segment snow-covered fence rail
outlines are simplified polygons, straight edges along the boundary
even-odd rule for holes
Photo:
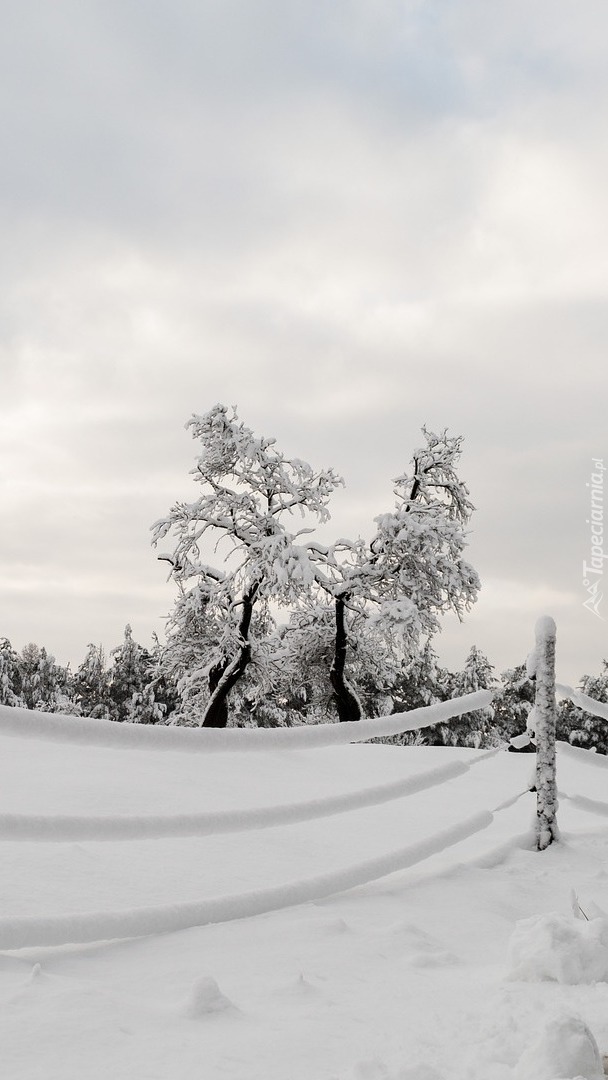
[[[344,794],[297,803],[180,815],[108,816],[0,814],[0,840],[63,841],[122,841],[225,834],[293,824],[374,806],[416,794],[467,773],[474,762],[453,762],[410,777]]]
[[[418,864],[487,828],[498,813],[521,797],[521,793],[492,810],[485,809],[420,842],[332,872],[253,891],[155,907],[44,916],[8,917],[0,920],[0,948],[9,949],[117,939],[236,919],[323,898]],[[274,730],[230,729],[225,731],[130,725],[0,708],[0,734],[121,749],[213,752],[315,748],[357,742],[449,721],[451,717],[488,706],[493,694],[483,691],[407,713],[360,722]],[[0,839],[48,841],[59,840],[132,840],[179,836],[200,836],[287,825],[377,805],[418,793],[461,776],[472,767],[499,752],[494,749],[467,761],[457,761],[397,781],[304,802],[192,814],[139,816],[50,816],[11,814],[0,815]]]
[[[483,810],[424,840],[362,862],[313,877],[246,892],[151,907],[46,916],[20,916],[0,918],[0,949],[15,949],[126,938],[242,918],[323,898],[414,866],[487,828],[498,814],[527,794],[525,790],[490,810]],[[423,728],[487,706],[493,697],[490,691],[481,691],[407,713],[358,722],[274,730],[147,727],[0,707],[0,734],[100,747],[193,752],[239,752],[308,749],[346,744]],[[0,840],[70,841],[131,840],[213,835],[282,826],[374,806],[410,796],[460,777],[478,763],[500,752],[500,747],[465,761],[461,760],[385,784],[298,803],[178,815],[112,816],[0,814]],[[557,837],[555,765],[555,623],[546,617],[537,622],[535,650],[530,662],[530,673],[536,677],[536,695],[538,848],[544,847]],[[608,720],[608,707],[566,686],[557,688],[578,705]],[[608,805],[575,795],[567,796],[589,811],[608,817]],[[608,768],[608,763],[564,745],[563,751],[583,755],[594,765]]]
[[[0,948],[9,949],[110,940],[176,930],[197,925],[232,920],[324,898],[418,864],[487,828],[493,822],[493,812],[485,809],[421,841],[377,857],[321,875],[242,893],[206,898],[199,901],[117,911],[77,912],[48,916],[17,916],[0,919]],[[467,761],[457,761],[393,782],[305,802],[199,814],[141,817],[116,817],[54,816],[7,814],[0,816],[0,840],[122,840],[210,834],[289,824],[376,805],[418,793],[461,776],[472,767],[498,752],[494,749]],[[71,742],[94,746],[142,748],[238,750],[316,747],[349,743],[441,722],[472,709],[483,708],[492,696],[487,690],[406,714],[369,721],[279,731],[231,730],[223,732],[119,725],[5,708],[0,709],[0,733]]]
[[[597,716],[608,721],[608,704],[595,700],[582,692],[562,684],[556,684],[556,691],[561,697],[565,697],[570,699],[574,705],[586,712]]]
[[[342,891],[362,885],[395,872],[409,868],[487,828],[493,822],[493,814],[487,811],[479,813],[424,840],[395,851],[343,869],[306,879],[264,889],[210,898],[198,901],[111,912],[106,911],[37,917],[29,916],[0,919],[0,949],[8,950],[39,946],[51,946],[119,939],[170,932],[213,923],[231,921],[322,899]]]
[[[320,899],[414,866],[487,828],[498,814],[526,795],[526,790],[492,808],[477,813],[424,840],[377,857],[321,875],[246,892],[151,907],[46,916],[14,916],[0,919],[0,948],[13,949],[118,939],[236,919]],[[245,729],[213,730],[129,725],[0,707],[0,734],[119,749],[214,752],[311,749],[351,743],[423,728],[487,706],[493,697],[488,690],[406,713],[361,722],[274,730]],[[212,835],[283,826],[388,803],[446,783],[497,753],[501,748],[388,783],[307,801],[270,806],[177,815],[113,816],[0,814],[0,840],[70,841],[133,840]],[[555,765],[555,623],[546,617],[536,624],[536,649],[529,664],[536,679],[537,787],[537,842],[540,849],[557,837]],[[608,707],[568,687],[557,687],[578,705],[608,721]],[[608,817],[608,804],[561,794],[591,812]],[[608,769],[608,761],[563,745],[562,752],[585,756],[588,764]]]
[[[294,824],[376,806],[417,794],[466,774],[472,767],[499,752],[495,749],[481,754],[469,761],[456,761],[395,781],[334,796],[299,802],[201,813],[164,815],[39,815],[0,813],[0,840],[50,842],[83,841],[123,841],[228,834]]]
[[[0,705],[0,734],[31,737],[63,742],[77,742],[95,746],[149,750],[215,752],[228,752],[308,749],[360,742],[416,730],[446,722],[457,716],[487,707],[492,699],[491,691],[483,690],[421,708],[388,716],[351,722],[272,729],[231,728],[227,729],[192,728],[122,723],[39,712]]]

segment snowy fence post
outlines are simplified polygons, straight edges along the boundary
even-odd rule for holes
[[[552,617],[544,616],[537,621],[535,629],[536,643],[534,658],[534,670],[536,681],[535,706],[535,724],[537,745],[536,766],[537,815],[536,830],[538,851],[546,849],[558,836],[557,821],[556,748],[555,650],[556,642],[556,626]]]

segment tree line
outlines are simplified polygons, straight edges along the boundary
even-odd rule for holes
[[[30,642],[18,653],[7,638],[0,638],[0,705],[125,722],[150,724],[198,724],[201,719],[185,708],[180,692],[167,667],[163,648],[156,637],[149,649],[134,641],[130,625],[126,626],[122,643],[106,655],[101,645],[89,644],[83,662],[74,670],[59,664],[45,648]],[[494,691],[492,706],[415,733],[405,733],[385,741],[404,744],[466,746],[481,748],[495,746],[525,732],[534,699],[534,682],[528,678],[524,663],[499,674],[481,650],[472,645],[462,670],[453,672],[442,666],[429,644],[401,672],[391,685],[378,688],[373,680],[361,682],[362,694],[369,716],[416,709],[484,688]],[[244,683],[234,698],[231,719],[235,726],[273,727],[328,722],[335,719],[326,688],[317,682],[312,667],[303,682],[295,686],[286,679],[274,695],[262,698],[254,685]],[[608,724],[565,700],[558,703],[557,737],[580,747],[608,754]],[[578,687],[596,700],[608,703],[608,659],[599,675],[583,675]]]
[[[178,706],[177,689],[163,673],[162,648],[156,636],[150,650],[134,641],[131,627],[126,625],[122,644],[111,650],[108,658],[101,645],[89,644],[83,661],[75,670],[57,663],[53,655],[35,643],[28,643],[19,654],[7,638],[0,638],[0,704],[63,714],[113,720],[119,722],[152,723],[166,723]]]

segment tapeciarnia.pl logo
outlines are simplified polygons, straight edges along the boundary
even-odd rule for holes
[[[602,620],[604,617],[599,610],[603,595],[603,587],[604,561],[608,556],[604,551],[604,511],[603,507],[604,493],[604,472],[607,468],[604,464],[602,458],[592,458],[592,471],[590,480],[586,485],[590,490],[590,518],[585,521],[590,527],[590,561],[583,560],[583,584],[588,594],[582,605]]]

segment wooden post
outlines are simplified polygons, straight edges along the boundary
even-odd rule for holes
[[[556,626],[552,617],[544,616],[537,621],[535,629],[536,643],[534,658],[534,670],[536,681],[535,708],[535,722],[537,746],[536,765],[537,813],[536,831],[538,851],[544,850],[555,840],[559,838],[557,823],[556,746],[555,650],[556,642]]]

